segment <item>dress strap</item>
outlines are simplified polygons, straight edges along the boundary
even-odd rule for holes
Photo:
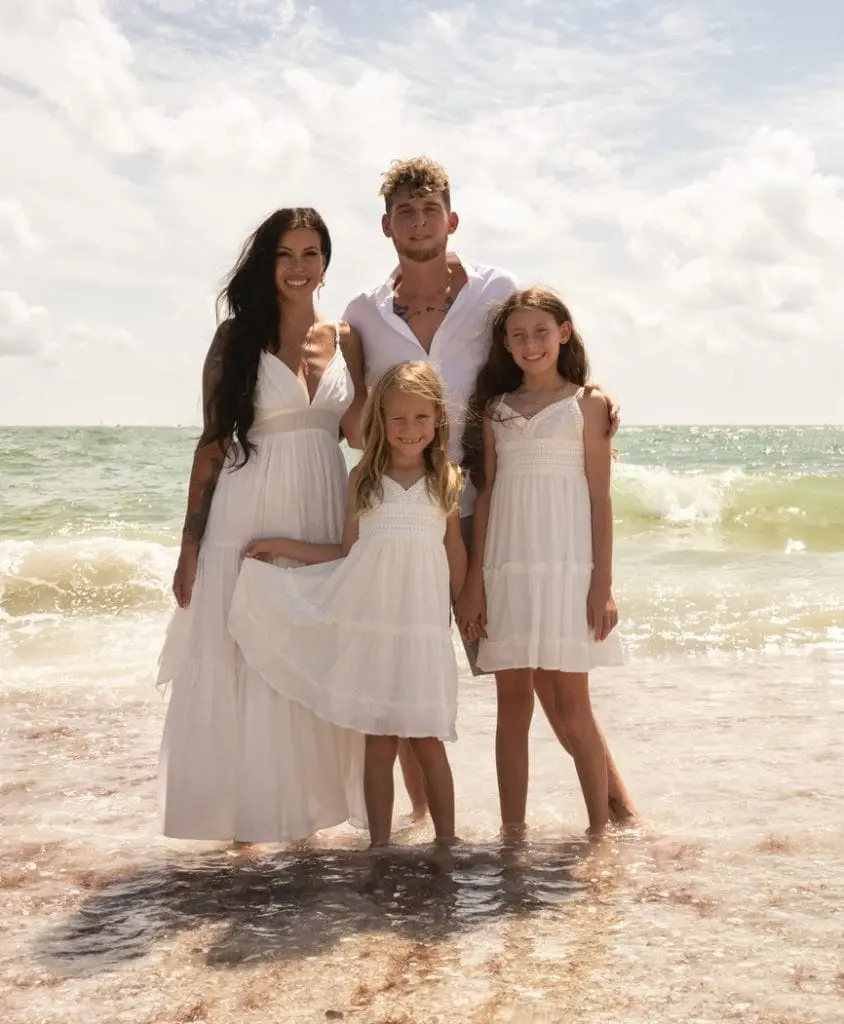
[[[335,348],[340,347],[340,337],[341,333],[340,328],[340,322],[338,321],[334,323],[335,333]]]

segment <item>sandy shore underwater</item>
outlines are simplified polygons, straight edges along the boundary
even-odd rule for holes
[[[13,688],[2,693],[0,901],[2,914],[0,1015],[7,1024],[154,1024],[348,1021],[382,1024],[581,1021],[806,1024],[844,1020],[844,786],[839,769],[844,751],[844,664],[819,652],[812,657],[653,661],[596,678],[596,705],[623,771],[648,819],[644,827],[592,847],[580,838],[586,819],[574,771],[540,718],[534,729],[530,843],[517,853],[498,846],[493,755],[494,701],[489,683],[463,678],[459,741],[453,748],[462,844],[450,870],[439,870],[415,843],[429,838],[424,827],[397,835],[409,848],[376,876],[362,850],[366,837],[345,828],[292,851],[266,847],[233,852],[217,844],[179,844],[157,836],[155,760],[165,706],[148,686],[120,675],[58,689]]]

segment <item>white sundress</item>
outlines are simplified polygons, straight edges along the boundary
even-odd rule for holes
[[[581,674],[599,666],[624,664],[623,648],[617,629],[602,642],[596,642],[587,622],[587,602],[592,570],[591,504],[584,463],[583,417],[579,402],[583,389],[574,395],[555,402],[528,419],[513,411],[502,396],[492,417],[497,462],[484,555],[484,575],[487,610],[487,638],[479,643],[478,665],[485,673],[520,668],[539,668]]]
[[[159,758],[159,797],[164,835],[179,839],[281,842],[298,840],[362,814],[363,741],[358,734],[334,726],[284,696],[247,665],[226,626],[244,547],[255,538],[280,535],[324,544],[340,541],[347,490],[347,469],[338,442],[340,418],[353,400],[353,384],[338,344],[311,401],[304,383],[280,360],[266,351],[261,357],[255,400],[256,416],[250,439],[258,446],[242,469],[224,468],[218,479],[200,552],[198,571],[189,608],[175,610],[160,658],[158,684],[173,683]]]
[[[383,501],[360,517],[358,540],[344,559],[303,568],[283,569],[252,559],[244,561],[232,603],[229,625],[251,667],[284,696],[295,699],[328,721],[369,734],[456,739],[457,665],[450,628],[449,568],[444,543],[446,516],[439,504],[430,497],[424,477],[407,490],[386,475],[383,479]]]

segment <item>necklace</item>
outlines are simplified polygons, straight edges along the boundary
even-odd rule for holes
[[[534,390],[528,390],[521,386],[514,393],[523,399],[526,405],[534,405],[541,404],[543,400],[553,398],[569,387],[567,382],[552,389]]]
[[[451,291],[453,276],[453,270],[451,266],[447,266],[445,280],[443,284],[435,290],[433,294],[435,297],[441,295],[448,295]],[[401,277],[397,277],[393,286],[393,294],[396,295],[400,286],[403,282]]]
[[[409,301],[402,301],[397,293],[401,280],[396,280],[393,289],[393,311],[395,315],[409,324],[412,319],[421,315],[436,313],[447,314],[453,303],[452,287],[453,279],[452,267],[448,267],[446,273],[446,280],[439,293],[419,302],[418,308],[411,308],[413,304]],[[441,293],[442,299],[438,298]]]

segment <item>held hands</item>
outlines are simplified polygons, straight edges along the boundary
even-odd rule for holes
[[[173,580],[172,589],[179,608],[186,608],[190,603],[193,588],[197,574],[199,550],[195,545],[183,545],[181,549]]]
[[[247,546],[243,553],[243,558],[252,558],[267,562],[272,562],[279,558],[287,557],[285,549],[286,545],[285,539],[273,538],[266,538],[253,541]]]
[[[594,632],[595,640],[600,642],[606,639],[618,623],[618,613],[616,603],[609,586],[597,586],[592,582],[587,601],[587,620],[589,628]]]
[[[473,642],[486,637],[486,604],[484,587],[482,579],[474,580],[469,579],[454,605],[455,616],[459,630],[467,642]]]

